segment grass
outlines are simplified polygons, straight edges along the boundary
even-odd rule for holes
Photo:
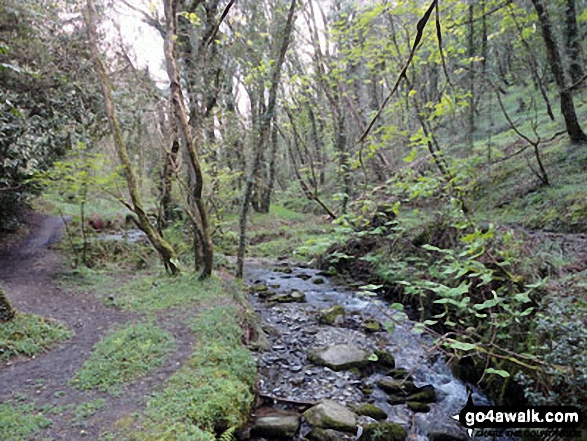
[[[113,289],[111,295],[113,300],[109,300],[114,306],[129,310],[144,312],[153,312],[179,306],[184,306],[213,299],[222,293],[223,288],[219,279],[213,278],[203,281],[198,281],[196,276],[170,277],[162,277],[155,275],[143,275],[118,288]]]
[[[75,387],[86,390],[91,389],[117,394],[120,390],[121,385],[138,379],[162,364],[167,356],[175,347],[175,340],[171,334],[155,326],[148,324],[135,324],[111,333],[95,345],[91,356],[76,373],[71,382]]]
[[[235,319],[239,314],[239,310],[233,305],[221,305],[209,309],[191,320],[189,325],[196,335],[198,342],[187,364],[170,378],[166,387],[152,396],[149,400],[144,414],[118,422],[122,435],[126,435],[128,440],[139,440],[143,441],[168,439],[183,440],[214,441],[217,434],[243,425],[248,417],[253,399],[253,388],[256,376],[255,363],[249,351],[241,345],[242,331]]]
[[[0,360],[5,360],[18,355],[23,355],[31,357],[46,351],[51,346],[61,341],[67,340],[73,336],[73,332],[68,330],[64,324],[32,314],[17,313],[14,319],[8,322],[4,322],[0,324]]]
[[[85,402],[80,404],[76,406],[73,410],[74,422],[81,423],[85,420],[91,417],[98,411],[106,407],[106,401],[103,399],[96,399],[96,400]]]
[[[30,439],[35,439],[33,435],[52,424],[51,420],[47,418],[35,409],[35,405],[31,403],[19,404],[8,402],[0,403],[0,438],[4,441],[20,441]]]

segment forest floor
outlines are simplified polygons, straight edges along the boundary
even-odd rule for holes
[[[30,212],[27,216],[25,228],[29,231],[19,243],[0,243],[0,279],[12,304],[21,316],[35,314],[50,322],[54,321],[64,323],[73,333],[73,337],[47,348],[45,352],[29,357],[22,355],[10,358],[0,358],[0,440],[46,439],[65,440],[88,439],[113,439],[117,421],[138,416],[154,392],[163,388],[170,377],[187,364],[194,349],[194,334],[188,321],[210,308],[233,302],[232,297],[213,292],[197,301],[187,302],[183,308],[159,308],[155,311],[111,306],[96,293],[116,292],[122,286],[126,286],[133,277],[126,272],[113,273],[93,286],[67,281],[63,255],[50,247],[59,241],[63,234],[63,221],[57,217]],[[88,362],[97,345],[113,332],[142,323],[156,323],[158,331],[169,336],[165,347],[158,348],[164,356],[156,364],[149,359],[124,360],[124,363],[135,363],[143,370],[131,380],[122,382],[114,387],[80,387],[80,382],[89,381],[79,374]],[[11,337],[0,336],[0,355],[11,346]],[[27,328],[14,333],[17,337],[27,333]],[[90,365],[90,376],[99,374]],[[114,353],[118,350],[113,345],[108,350]],[[211,291],[222,291],[212,284]]]

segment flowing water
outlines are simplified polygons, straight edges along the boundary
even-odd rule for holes
[[[453,376],[441,353],[431,348],[432,338],[413,332],[414,322],[401,317],[384,302],[358,293],[334,283],[318,270],[291,266],[281,261],[278,267],[267,262],[253,261],[246,267],[245,278],[248,284],[266,284],[275,294],[284,294],[295,290],[305,293],[306,303],[269,303],[252,294],[252,304],[261,318],[271,346],[269,350],[259,353],[260,391],[262,396],[273,397],[275,406],[289,402],[313,402],[326,398],[348,405],[370,401],[387,412],[389,421],[401,423],[407,428],[411,440],[426,441],[429,433],[441,433],[464,439],[466,434],[461,425],[452,418],[464,407],[468,397],[467,385]],[[387,401],[387,395],[374,384],[383,374],[375,373],[361,377],[349,372],[335,372],[327,368],[313,365],[306,358],[312,349],[342,343],[351,343],[364,349],[385,349],[394,355],[396,367],[410,371],[416,386],[431,385],[437,390],[437,402],[430,404],[430,413],[414,413],[404,404],[391,406]],[[340,304],[347,311],[344,321],[333,326],[319,324],[319,310]],[[392,333],[384,331],[371,334],[365,332],[364,321],[370,318],[385,323],[396,323]],[[489,404],[488,399],[475,390],[473,396],[475,404]],[[369,393],[364,394],[367,385]]]

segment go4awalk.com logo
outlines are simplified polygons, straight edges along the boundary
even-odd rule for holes
[[[534,438],[540,438],[545,439],[553,436],[562,437],[579,437],[581,433],[577,430],[582,424],[582,415],[579,408],[571,406],[540,406],[518,407],[494,406],[477,406],[473,402],[470,392],[467,403],[460,413],[453,417],[467,428],[470,437],[504,436]]]

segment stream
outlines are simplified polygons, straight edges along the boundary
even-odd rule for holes
[[[329,399],[345,406],[367,403],[374,404],[387,413],[387,421],[401,424],[407,430],[408,439],[422,441],[435,439],[456,440],[468,438],[462,426],[452,418],[465,406],[468,395],[466,385],[454,377],[439,351],[430,350],[432,339],[411,330],[416,323],[404,318],[399,319],[392,334],[382,327],[380,331],[368,331],[364,325],[369,322],[388,323],[395,313],[384,301],[361,295],[330,280],[327,275],[315,269],[299,267],[284,261],[277,263],[253,259],[245,268],[245,280],[252,287],[251,302],[262,322],[262,327],[269,341],[268,349],[257,354],[259,371],[259,393],[266,404],[256,412],[258,416],[271,411],[300,411],[323,399]],[[314,349],[338,344],[351,344],[371,353],[377,349],[387,351],[393,355],[396,370],[402,368],[410,372],[414,385],[419,388],[432,384],[436,393],[436,402],[429,403],[429,412],[412,412],[405,403],[391,405],[389,395],[376,384],[384,377],[385,370],[377,369],[336,371],[310,362],[307,357]],[[344,306],[345,314],[329,325],[320,320],[322,310],[336,305]],[[473,388],[473,398],[476,404],[490,404],[487,398]],[[303,424],[293,440],[302,440],[309,430]],[[291,303],[281,303],[292,291],[297,298]],[[360,423],[374,422],[368,417],[360,417]],[[346,440],[360,439],[355,435],[345,435]]]

